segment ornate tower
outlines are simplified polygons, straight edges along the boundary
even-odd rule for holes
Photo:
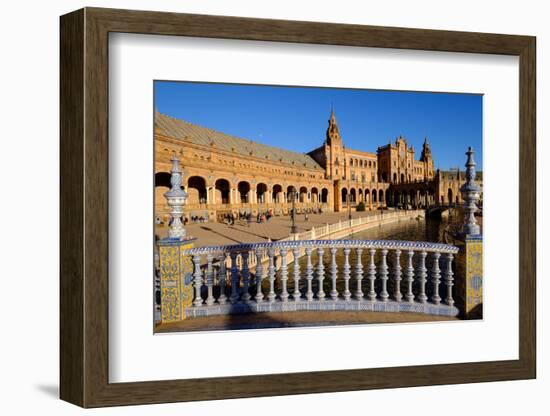
[[[434,175],[434,163],[432,153],[427,138],[425,138],[423,145],[420,159],[423,163],[424,173],[424,180],[432,179]]]
[[[327,177],[334,180],[342,178],[345,174],[345,161],[343,153],[343,145],[334,111],[332,108],[330,117],[328,121],[328,127],[326,133],[325,146]]]

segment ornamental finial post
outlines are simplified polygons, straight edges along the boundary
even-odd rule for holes
[[[466,169],[466,182],[462,185],[460,189],[464,203],[464,214],[463,235],[480,235],[480,228],[476,221],[474,213],[478,211],[477,202],[479,201],[481,189],[475,182],[476,172],[475,168],[476,164],[473,157],[474,152],[471,147],[468,147],[468,151],[466,152],[467,160],[465,165]]]
[[[168,231],[168,236],[175,239],[182,240],[186,237],[186,231],[182,222],[183,208],[186,202],[188,195],[181,187],[182,181],[182,172],[179,164],[179,160],[175,152],[171,159],[172,163],[171,174],[171,189],[164,194],[164,195],[171,210],[170,211],[171,220],[170,227]]]

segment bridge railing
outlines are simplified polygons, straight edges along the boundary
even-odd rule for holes
[[[364,310],[394,312],[414,312],[454,316],[458,314],[453,298],[453,259],[458,250],[455,246],[437,243],[381,240],[307,240],[201,247],[184,250],[182,254],[191,258],[193,263],[192,284],[193,304],[185,309],[185,316],[189,317],[252,312],[265,312],[309,310]],[[300,257],[305,257],[301,264]]]

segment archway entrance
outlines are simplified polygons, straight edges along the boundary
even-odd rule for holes
[[[215,183],[215,199],[214,204],[230,204],[230,184],[228,180],[224,179],[218,179]]]
[[[242,181],[238,183],[238,189],[239,199],[240,203],[249,203],[250,185],[247,181]]]
[[[208,201],[206,185],[205,179],[199,176],[193,176],[188,179],[188,188],[187,190],[189,198],[189,204],[195,204],[199,203],[202,204],[206,204]]]
[[[259,183],[256,187],[257,202],[262,204],[267,202],[266,198],[267,196],[267,185],[263,183]]]

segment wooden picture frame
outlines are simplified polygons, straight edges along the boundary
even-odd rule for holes
[[[535,109],[536,42],[534,37],[524,36],[381,27],[139,11],[87,8],[62,16],[60,21],[61,105],[61,159],[60,334],[60,395],[62,399],[83,407],[91,407],[344,391],[536,378],[536,372],[536,267],[536,176]],[[339,45],[455,52],[512,55],[519,57],[520,178],[518,191],[521,195],[519,233],[520,238],[519,269],[509,271],[519,274],[519,360],[514,360],[297,373],[122,383],[109,383],[108,372],[108,51],[109,32]]]

